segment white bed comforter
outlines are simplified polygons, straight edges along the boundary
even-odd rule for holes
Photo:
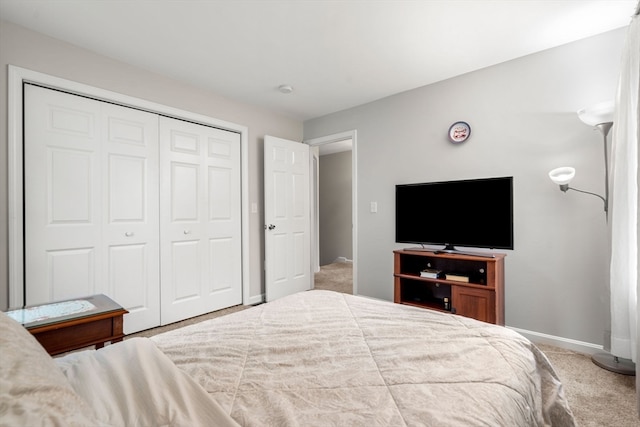
[[[312,291],[295,294],[267,304],[155,336],[151,339],[171,360],[199,383],[240,424],[246,426],[454,426],[574,426],[574,420],[563,393],[561,384],[545,356],[525,338],[511,330],[463,317],[327,291]]]

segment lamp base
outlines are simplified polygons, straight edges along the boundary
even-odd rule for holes
[[[635,363],[628,359],[620,358],[608,353],[599,353],[592,355],[592,362],[598,366],[604,369],[617,373],[625,375],[636,375],[636,370]]]

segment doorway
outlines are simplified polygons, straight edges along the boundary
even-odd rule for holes
[[[356,130],[313,139],[304,142],[312,147],[312,190],[313,194],[312,213],[312,262],[314,274],[314,288],[334,290],[353,294],[357,294],[357,227],[356,196],[357,192],[356,177]]]

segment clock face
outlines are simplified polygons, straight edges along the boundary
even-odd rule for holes
[[[460,121],[451,125],[449,129],[448,136],[451,142],[456,144],[461,143],[468,139],[471,133],[471,129],[468,123]]]

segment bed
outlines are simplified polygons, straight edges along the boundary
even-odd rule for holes
[[[74,413],[105,425],[344,426],[574,426],[575,422],[556,374],[544,354],[526,339],[512,330],[458,316],[328,291],[310,291],[296,294],[265,304],[144,339],[132,339],[94,351],[81,352],[50,360],[62,377],[56,382],[65,384],[65,399],[71,399],[82,408]],[[3,361],[2,381],[6,374]]]

